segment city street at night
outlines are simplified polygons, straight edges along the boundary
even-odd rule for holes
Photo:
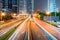
[[[60,40],[60,6],[59,3],[60,5],[60,0],[0,0],[0,40]]]

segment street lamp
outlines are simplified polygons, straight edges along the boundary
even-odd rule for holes
[[[1,16],[5,16],[7,14],[3,13],[2,12]]]
[[[47,19],[49,15],[50,17],[50,22],[51,20],[51,13],[50,12],[46,12],[47,17]]]
[[[14,16],[16,16],[15,12],[13,15]]]
[[[17,14],[15,13],[11,14],[12,17],[15,18]]]
[[[51,13],[50,12],[46,12],[46,14],[48,17]]]
[[[6,15],[3,11],[1,14],[1,22],[2,20],[3,22],[2,17]]]

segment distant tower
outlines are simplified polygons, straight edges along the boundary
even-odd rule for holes
[[[30,13],[34,12],[34,0],[27,0],[27,9],[28,13]]]
[[[22,11],[24,7],[24,0],[18,0],[18,12],[21,13],[22,13]]]
[[[2,11],[2,0],[0,0],[0,11]]]
[[[56,12],[56,0],[48,0],[48,11],[51,12]]]
[[[18,3],[17,5],[17,0],[12,0],[12,12],[16,12],[17,14]]]
[[[56,0],[48,0],[48,11],[51,12],[55,12],[55,17],[56,15]]]
[[[24,14],[28,13],[32,13],[34,10],[34,0],[18,0],[18,1],[19,13],[26,13]]]
[[[28,0],[24,0],[24,12],[26,15],[27,11],[27,5],[26,7],[27,3],[26,5],[27,1]]]
[[[26,8],[26,2],[28,1],[24,0],[18,0],[18,7],[19,13],[26,13],[27,9]]]

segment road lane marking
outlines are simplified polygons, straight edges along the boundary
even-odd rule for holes
[[[0,35],[1,36],[8,32],[10,29],[17,26],[17,25],[21,23],[21,20],[20,22],[15,24],[12,26],[11,27],[11,28],[10,28],[5,32],[1,34]]]
[[[30,15],[19,27],[12,35],[8,40],[14,40],[20,31],[23,27],[23,25],[30,19]]]
[[[48,34],[51,38],[53,40],[57,40],[55,37],[46,30],[39,24],[34,20],[37,25],[43,30],[44,30],[46,34]]]

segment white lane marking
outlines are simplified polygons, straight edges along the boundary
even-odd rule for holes
[[[14,40],[17,36],[20,31],[24,26],[23,26],[27,21],[28,20],[30,19],[30,15],[18,28],[17,30],[16,28],[16,30],[8,40]]]
[[[28,40],[30,40],[30,34],[29,25],[28,28]]]
[[[46,30],[38,23],[34,20],[37,25],[39,25],[39,27],[40,27],[45,31],[53,38],[56,40],[57,40],[55,37]]]
[[[10,28],[5,32],[1,34],[0,35],[1,36],[8,32],[10,29],[15,27],[16,26],[22,22],[20,20],[20,22],[15,24],[12,26],[11,27],[11,28]]]

